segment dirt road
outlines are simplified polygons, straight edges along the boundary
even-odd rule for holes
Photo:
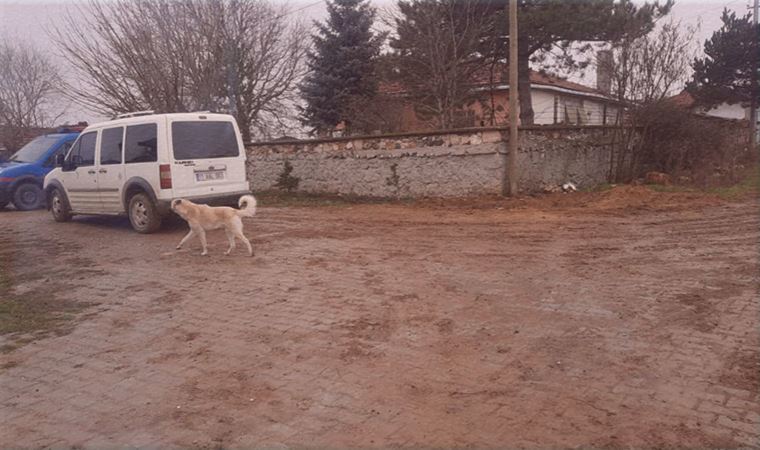
[[[0,447],[285,447],[688,447],[748,447],[760,445],[759,266],[759,211],[756,201],[726,203],[697,196],[652,193],[645,188],[625,188],[601,194],[556,195],[537,200],[442,204],[266,208],[245,225],[257,256],[221,256],[227,245],[222,231],[209,234],[210,257],[201,257],[197,241],[179,252],[173,249],[186,230],[181,223],[157,235],[135,235],[123,219],[89,218],[55,224],[46,212],[0,212],[0,253],[5,301],[30,302],[50,309],[49,321],[28,325],[42,335],[8,331],[0,340]]]

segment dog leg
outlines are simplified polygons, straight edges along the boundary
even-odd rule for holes
[[[238,221],[233,222],[231,229],[232,228],[233,235],[242,241],[246,245],[248,252],[249,257],[254,255],[252,247],[249,240],[248,240],[243,233],[243,224],[241,219],[237,217]]]
[[[189,240],[194,235],[194,231],[191,229],[188,233],[179,243],[176,248],[177,250],[181,249],[181,248],[187,240]]]
[[[201,228],[198,233],[202,246],[202,251],[201,255],[204,256],[208,255],[207,248],[207,244],[205,231]]]
[[[235,236],[233,232],[227,228],[225,228],[225,232],[227,236],[230,245],[228,249],[224,254],[229,255],[233,250],[236,246],[235,241]]]
[[[254,256],[254,254],[252,246],[250,242],[244,235],[241,231],[237,231],[235,235],[238,238],[246,245],[248,251],[248,255],[250,256]]]

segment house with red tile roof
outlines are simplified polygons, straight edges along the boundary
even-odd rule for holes
[[[576,125],[611,125],[615,123],[620,109],[620,103],[602,90],[536,71],[532,71],[530,76],[534,124],[539,125],[561,124]],[[457,128],[485,126],[502,126],[507,124],[509,119],[509,94],[510,90],[506,67],[502,67],[492,74],[488,71],[479,72],[473,76],[472,89],[478,93],[477,98],[463,108],[457,115]],[[379,89],[379,95],[396,98],[400,105],[400,131],[427,131],[434,128],[433,123],[420,118],[415,112],[414,103],[409,99],[410,89],[397,82],[381,82]]]
[[[700,115],[724,119],[739,120],[749,120],[750,116],[750,107],[739,103],[731,104],[725,102],[711,108],[707,108],[698,104],[694,96],[685,90],[680,93],[667,99],[667,101],[674,105]]]

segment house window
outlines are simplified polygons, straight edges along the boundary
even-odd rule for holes
[[[587,115],[584,107],[583,100],[567,97],[562,99],[561,104],[562,102],[563,117],[564,115],[563,123],[574,125],[584,125],[587,121]]]

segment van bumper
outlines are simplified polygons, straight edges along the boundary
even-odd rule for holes
[[[0,182],[0,204],[2,204],[7,203],[11,201],[11,194],[10,183],[4,182]]]
[[[181,197],[182,199],[186,199],[199,204],[206,204],[212,206],[228,206],[237,207],[240,197],[244,195],[252,195],[251,191],[246,190],[229,193],[214,194],[210,195],[198,196]],[[173,199],[167,199],[165,200],[159,199],[157,203],[160,214],[167,214],[171,209],[171,203]]]

